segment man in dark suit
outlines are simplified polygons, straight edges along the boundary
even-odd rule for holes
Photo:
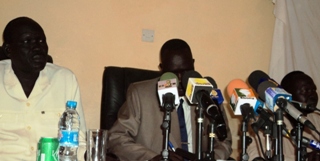
[[[161,126],[163,119],[163,112],[161,111],[156,88],[159,78],[157,78],[131,84],[129,88],[128,88],[126,101],[120,109],[118,115],[118,119],[110,130],[110,139],[108,145],[111,151],[118,156],[120,160],[132,161],[155,160],[155,161],[161,159],[161,155],[160,155],[164,148],[163,143],[163,132]],[[180,39],[171,39],[162,46],[160,53],[160,63],[159,67],[163,73],[167,72],[171,72],[176,74],[180,82],[183,72],[187,71],[194,70],[194,60],[189,45],[184,41]],[[183,102],[186,119],[188,138],[188,151],[195,153],[196,149],[196,111],[196,107],[188,104],[186,100]],[[223,141],[216,140],[214,144],[215,156],[216,159],[225,159],[229,157],[232,151],[231,146],[231,137],[230,130],[227,125],[227,138]],[[174,110],[171,115],[171,124],[169,140],[170,140],[175,148],[181,148],[179,120],[176,110]],[[170,152],[169,156],[172,161],[179,160],[183,158],[171,152]],[[179,89],[180,98],[184,98],[185,91],[182,89],[180,84]],[[206,141],[207,136],[203,136],[203,144],[205,148],[208,143]],[[224,116],[226,124],[228,125],[228,123],[225,116]],[[210,121],[205,119],[206,123]]]

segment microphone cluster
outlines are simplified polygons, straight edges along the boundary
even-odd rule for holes
[[[194,71],[187,71],[183,74],[182,79],[182,84],[185,89],[186,93],[185,95],[191,104],[198,104],[198,106],[203,107],[209,119],[215,122],[216,126],[216,132],[218,139],[222,141],[222,140],[226,139],[227,135],[226,125],[223,116],[220,106],[222,103],[224,99],[223,100],[222,94],[220,90],[216,88],[217,86],[215,82],[212,78],[208,77],[202,77],[198,72]]]
[[[227,135],[226,125],[224,119],[220,106],[224,100],[220,89],[217,89],[217,85],[215,81],[210,77],[202,77],[198,72],[194,71],[187,71],[183,73],[180,84],[181,88],[185,89],[185,96],[188,100],[190,104],[196,105],[204,111],[208,119],[214,122],[215,133],[218,139],[222,141],[226,139]],[[159,101],[162,109],[171,111],[175,107],[179,104],[179,92],[178,94],[179,81],[176,75],[170,72],[166,72],[161,76],[157,86]],[[178,148],[179,154],[183,154],[183,157],[191,159],[189,155],[184,155],[187,153],[182,151],[184,150]],[[190,155],[194,157],[196,155]],[[197,120],[202,120],[198,118]],[[201,130],[203,128],[198,128]]]
[[[231,108],[235,115],[242,115],[245,119],[252,118],[255,122],[251,124],[252,129],[257,133],[258,130],[263,130],[266,135],[266,154],[268,155],[263,157],[270,159],[271,157],[271,148],[270,137],[279,140],[279,135],[291,138],[294,143],[297,144],[297,132],[287,130],[285,124],[280,128],[278,122],[284,120],[277,120],[279,116],[278,111],[285,112],[298,122],[306,127],[319,133],[313,124],[298,109],[317,110],[317,108],[297,101],[292,100],[292,95],[283,89],[280,84],[271,78],[265,73],[259,70],[256,70],[249,75],[248,82],[252,89],[245,82],[240,79],[235,79],[229,82],[227,88],[227,92],[230,99],[229,102]],[[188,100],[190,104],[194,104],[198,106],[198,108],[203,108],[208,119],[214,122],[216,126],[215,131],[220,141],[224,140],[227,136],[226,126],[220,106],[224,101],[221,90],[217,88],[216,82],[210,77],[202,77],[197,71],[187,71],[182,75],[180,87],[185,90],[185,96]],[[170,110],[179,104],[179,92],[178,94],[179,81],[175,74],[168,72],[162,75],[158,83],[158,94],[161,106],[163,109]],[[314,140],[303,137],[301,139],[301,143],[307,147],[310,147],[317,150],[320,150],[320,143]],[[257,121],[255,120],[255,116],[259,116]],[[243,157],[247,157],[245,151]],[[277,130],[279,134],[275,134]]]
[[[320,151],[320,143],[314,140],[309,139],[300,135],[296,135],[297,132],[287,130],[285,125],[282,125],[283,120],[279,114],[282,114],[282,111],[287,113],[291,117],[299,123],[310,129],[316,131],[319,135],[319,133],[315,127],[298,109],[316,110],[315,106],[314,108],[302,103],[292,100],[292,95],[283,89],[280,84],[271,78],[265,73],[259,70],[256,70],[249,75],[248,82],[252,89],[243,81],[240,79],[234,79],[228,84],[227,89],[230,99],[229,103],[235,115],[242,115],[243,117],[250,115],[253,111],[257,117],[259,119],[251,124],[253,131],[258,135],[258,130],[263,130],[266,137],[266,150],[263,157],[268,160],[274,157],[281,160],[283,156],[281,156],[282,145],[280,147],[276,147],[273,152],[276,154],[271,154],[272,151],[270,146],[270,137],[277,141],[274,146],[280,146],[282,143],[281,138],[283,136],[290,138],[296,145],[303,145]],[[254,96],[258,93],[258,97]],[[247,107],[246,111],[243,107]],[[301,136],[300,140],[297,136]],[[244,158],[245,154],[241,157]],[[301,142],[298,144],[298,140]]]
[[[284,111],[292,117],[299,122],[312,130],[316,130],[315,126],[296,108],[295,107],[291,102],[292,102],[292,95],[284,90],[279,83],[278,83],[272,79],[266,74],[263,72],[259,70],[252,72],[249,76],[248,80],[250,85],[254,88],[255,88],[260,97],[264,102],[265,100],[265,105],[270,111],[274,112],[280,108],[280,109]]]

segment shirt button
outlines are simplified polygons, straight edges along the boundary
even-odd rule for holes
[[[26,127],[28,128],[26,129],[31,130],[31,127],[29,126]]]
[[[30,104],[28,101],[26,104],[29,108]]]
[[[34,151],[34,147],[32,145],[30,149],[32,150],[30,151]]]

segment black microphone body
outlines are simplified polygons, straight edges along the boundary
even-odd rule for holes
[[[313,125],[311,121],[310,121],[298,110],[287,100],[283,98],[279,98],[277,101],[278,103],[283,104],[280,108],[284,108],[282,109],[296,120],[298,121],[312,130],[316,130],[315,126]]]
[[[226,139],[227,137],[227,133],[225,121],[221,111],[217,104],[212,100],[208,92],[206,91],[201,90],[196,93],[196,97],[200,106],[205,108],[206,109],[206,113],[211,121],[214,122],[216,129],[216,133],[219,140],[222,141]]]
[[[317,111],[317,108],[309,105],[305,103],[302,103],[297,101],[291,100],[290,102],[298,109],[303,112],[307,113],[311,113],[315,111],[316,109]]]
[[[312,148],[316,150],[320,150],[320,142],[313,140],[303,136],[301,140],[301,141],[304,146]],[[296,132],[295,130],[291,130],[290,132],[290,136],[291,138],[294,142],[296,145]]]
[[[175,95],[172,93],[167,93],[163,95],[162,98],[163,103],[162,108],[167,111],[172,111],[175,107]]]

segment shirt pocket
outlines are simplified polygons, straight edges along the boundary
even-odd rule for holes
[[[42,132],[42,136],[53,137],[57,137],[58,131],[58,126],[60,118],[61,115],[63,111],[62,112],[57,110],[48,110],[44,111],[40,111],[36,113],[38,113],[37,116],[39,122],[38,127]]]

